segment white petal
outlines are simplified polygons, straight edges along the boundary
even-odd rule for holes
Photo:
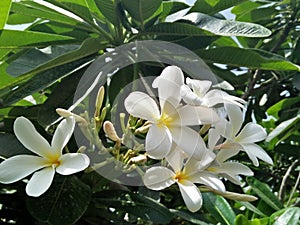
[[[203,154],[201,160],[193,158],[194,157],[189,158],[189,159],[186,163],[184,169],[184,173],[188,175],[192,175],[207,168],[208,167],[208,165],[209,167],[216,157],[212,150],[207,149]]]
[[[218,176],[209,172],[203,171],[202,171],[198,173],[193,175],[190,179],[192,182],[197,183],[203,184],[215,190],[222,191],[220,192],[224,192],[226,191],[225,187],[223,183]]]
[[[145,93],[136,91],[129,94],[129,95],[125,100],[124,104],[126,109],[128,113],[136,117],[140,118],[154,122],[155,119],[159,118],[160,114],[158,107],[154,100],[149,96]]]
[[[215,129],[210,129],[208,133],[208,148],[212,150],[214,149],[214,148],[217,144],[220,139],[220,135],[218,131]]]
[[[61,163],[60,164],[57,168],[56,166],[56,172],[62,175],[68,175],[76,173],[81,171],[85,169],[89,166],[90,160],[88,156],[84,154],[78,153],[69,153],[62,155],[59,159]]]
[[[189,211],[194,212],[198,211],[201,208],[203,200],[202,201],[202,196],[199,190],[196,185],[195,186],[192,182],[188,181],[185,180],[185,181],[178,183],[181,194],[186,205]]]
[[[156,78],[153,82],[152,87],[154,88],[158,88],[158,92],[161,109],[162,107],[163,109],[165,101],[168,100],[174,107],[178,106],[181,99],[180,92],[180,88],[182,84],[183,86],[184,80],[184,78],[182,70],[179,67],[175,66],[168,66],[162,71],[161,75]]]
[[[73,116],[69,117],[65,118],[67,119],[62,120],[56,129],[53,137],[51,145],[52,149],[55,153],[60,155],[62,154],[62,150],[66,145],[70,139],[73,133],[75,125],[75,120]]]
[[[147,134],[145,148],[150,157],[157,159],[161,159],[166,156],[169,152],[171,148],[172,144],[172,137],[170,132],[168,128],[164,126],[158,126],[154,123],[150,128]]]
[[[144,183],[147,188],[154,190],[161,190],[170,186],[175,183],[174,177],[175,175],[175,173],[166,167],[159,166],[157,167],[153,167],[147,170],[144,175],[143,180]]]
[[[238,149],[232,148],[234,149],[223,149],[219,150],[219,152],[217,154],[216,158],[219,162],[223,162],[232,157],[236,155],[241,151]]]
[[[180,120],[176,121],[176,125],[183,126],[195,125],[204,124],[209,124],[217,122],[219,118],[218,114],[212,109],[204,106],[195,106],[185,105],[185,106],[178,108],[177,111],[179,115]]]
[[[233,127],[231,123],[225,119],[224,118],[220,118],[220,120],[216,123],[214,125],[218,133],[224,137],[230,139],[234,139],[236,134],[234,130],[233,132]]]
[[[223,103],[234,104],[242,108],[244,107],[244,105],[246,102],[242,99],[235,96],[230,95],[227,93],[223,91],[219,90],[211,90],[204,96],[203,101],[203,105],[205,105],[209,107],[211,107],[217,104]]]
[[[185,153],[175,144],[173,143],[172,147],[170,151],[166,157],[165,157],[167,161],[173,169],[176,173],[177,172],[181,171],[184,164],[185,163],[183,163],[186,157],[185,158]]]
[[[234,162],[224,162],[226,163],[222,163],[220,167],[220,171],[223,171],[223,173],[228,173],[234,175],[238,175],[253,176],[254,174],[252,170],[248,167],[240,163]]]
[[[199,97],[203,97],[207,92],[210,88],[212,84],[212,82],[208,80],[198,80],[194,79],[186,78],[186,82],[189,87],[193,89],[193,90]]]
[[[38,197],[47,191],[50,186],[52,182],[54,177],[55,171],[53,167],[47,167],[37,172],[35,172],[29,181],[26,187],[26,191],[27,195],[35,197]]]
[[[192,129],[188,127],[175,127],[170,130],[172,134],[173,141],[185,152],[190,156],[192,156],[199,160],[203,159],[203,154],[206,154],[206,150],[207,150],[206,146],[202,138],[197,132]]]
[[[186,85],[182,85],[180,89],[180,94],[184,102],[185,102],[189,105],[200,106],[203,102],[202,98],[201,98],[195,93]]]
[[[22,179],[26,177],[33,172],[42,168],[47,164],[47,160],[43,158],[38,156],[28,155],[18,155],[7,159],[0,164],[0,182],[5,184],[10,183],[12,183]]]
[[[238,106],[230,104],[224,104],[225,108],[228,114],[230,124],[232,125],[232,132],[230,136],[232,137],[236,135],[240,130],[243,123],[243,115],[242,111]]]
[[[256,157],[272,165],[273,164],[273,160],[270,157],[259,145],[253,144],[244,144],[242,145],[245,151],[248,155],[249,157],[252,161],[255,166],[258,166],[259,164],[256,158]]]
[[[267,134],[263,127],[257,124],[250,122],[244,126],[244,127],[236,138],[236,142],[237,141],[240,143],[252,143],[257,142],[263,140],[267,137]]]
[[[14,132],[19,141],[28,149],[33,152],[41,156],[46,158],[53,153],[50,146],[46,139],[39,134],[36,130],[34,126],[27,118],[23,117],[19,117],[15,120],[14,125]]]

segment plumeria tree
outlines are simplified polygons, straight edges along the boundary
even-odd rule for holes
[[[300,2],[291,0],[280,1],[206,0],[89,0],[0,0],[0,219],[3,224],[182,224],[270,225],[299,224],[300,213],[299,200],[300,164],[299,160],[300,90],[299,22]]]

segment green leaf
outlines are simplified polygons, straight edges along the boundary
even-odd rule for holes
[[[247,181],[248,183],[251,187],[254,192],[266,203],[273,209],[275,210],[279,210],[283,208],[283,206],[279,199],[278,198],[271,190],[267,184],[261,182],[255,178],[253,177],[247,177]]]
[[[288,71],[291,70],[300,71],[300,67],[299,66],[288,61],[278,55],[267,52],[262,50],[252,49],[246,49],[228,46],[224,47],[220,47],[206,50],[196,50],[195,52],[204,60],[209,63],[219,63],[224,64],[241,67],[247,67],[251,69],[276,70]]]
[[[71,37],[59,35],[43,33],[39,32],[24,31],[14,30],[3,30],[1,34],[0,40],[0,44],[1,48],[7,48],[14,49],[12,48],[39,47],[43,47],[52,44],[57,44],[70,43],[75,42],[75,39]]]
[[[191,9],[190,12],[199,12],[211,15],[213,15],[216,13],[229,8],[237,5],[245,1],[246,0],[197,0],[194,5]]]
[[[96,203],[96,206],[101,207],[105,206],[106,207],[111,207],[126,213],[139,217],[144,220],[150,221],[154,223],[164,224],[168,224],[171,220],[173,216],[171,212],[164,206],[156,201],[152,199],[135,193],[124,191],[111,190],[109,191],[104,191],[96,193],[93,198]]]
[[[0,144],[1,142],[0,149],[0,155],[3,157],[7,157],[5,158],[11,157],[15,155],[26,154],[31,154],[31,152],[22,145],[19,141],[14,134],[6,133],[0,133]]]
[[[279,218],[277,218],[273,225],[297,225],[299,224],[300,214],[300,208],[296,207],[290,207],[292,208],[288,208]]]
[[[122,4],[123,2],[124,7],[129,13],[132,17],[134,19],[142,23],[142,24],[155,13],[160,6],[162,2],[162,0],[150,0],[152,1],[146,0],[121,0]]]
[[[2,97],[3,104],[4,105],[9,105],[29,95],[47,87],[54,82],[66,76],[70,75],[70,73],[74,72],[80,69],[81,67],[90,62],[94,59],[94,55],[89,57],[83,58],[76,61],[72,62],[52,68],[48,70],[37,74],[26,79],[22,76],[7,88],[11,88],[11,91],[3,96],[1,96],[0,92],[0,97]]]
[[[164,2],[162,3],[163,9],[161,15],[160,13],[160,18],[164,19],[163,20],[168,16],[181,10],[186,9],[190,6],[182,2],[175,2],[171,1],[173,2]]]
[[[252,224],[244,215],[240,214],[238,215],[237,215],[236,219],[235,217],[234,225],[250,225]]]
[[[28,197],[26,203],[27,203],[27,207],[32,216],[42,222],[47,223],[51,225],[62,225],[60,224],[69,225],[74,224],[83,214],[86,210],[89,204],[91,197],[91,189],[85,184],[78,179],[75,175],[71,176],[63,176],[56,174],[53,182],[49,190],[38,198]]]
[[[279,118],[279,117],[278,113],[282,110],[291,108],[294,105],[300,102],[300,97],[295,97],[291,98],[287,98],[283,99],[270,107],[267,110],[268,115],[274,116],[275,118]]]
[[[240,204],[244,206],[249,210],[261,216],[266,217],[266,215],[260,210],[252,204],[249,202],[239,202]]]
[[[271,35],[271,31],[268,29],[258,24],[251,23],[247,22],[243,22],[228,20],[220,19],[200,13],[191,13],[183,17],[183,19],[192,22],[202,29],[210,32],[217,35],[226,36],[233,36],[254,37],[267,37]]]
[[[199,28],[195,26],[190,24],[177,22],[173,23],[166,22],[164,23],[160,23],[156,25],[150,27],[144,31],[143,32],[142,34],[164,35],[183,36],[205,36],[209,35],[209,33],[200,29]]]
[[[290,136],[292,132],[296,130],[294,129],[296,125],[297,124],[298,124],[300,120],[300,114],[295,117],[285,121],[281,123],[267,136],[266,141],[269,142],[275,138],[275,137],[280,136],[286,133],[290,130],[291,130],[289,133]],[[287,136],[286,134],[285,137],[281,138],[280,141],[276,142],[278,143],[288,137]],[[296,129],[297,131],[297,128]]]
[[[222,197],[214,194],[212,193],[202,193],[203,199],[204,200],[203,205],[210,214],[219,222],[223,225],[232,225],[234,224],[235,214],[228,202]]]
[[[7,21],[10,10],[11,5],[12,1],[13,0],[1,0],[0,15],[0,37],[1,35],[1,31],[4,27]]]
[[[115,25],[119,25],[120,21],[119,21],[117,12],[117,8],[115,0],[96,0],[95,2],[99,10],[108,21]]]

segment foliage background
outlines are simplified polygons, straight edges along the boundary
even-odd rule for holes
[[[12,125],[15,118],[22,115],[30,118],[45,136],[51,138],[51,133],[45,131],[45,127],[52,123],[58,117],[54,110],[59,107],[68,108],[72,103],[74,92],[82,75],[93,60],[111,48],[137,40],[164,40],[184,46],[199,55],[210,67],[220,81],[228,81],[235,89],[229,92],[248,101],[248,107],[245,123],[253,120],[265,127],[269,134],[267,140],[261,144],[275,162],[272,167],[261,162],[258,168],[249,166],[255,173],[255,178],[246,179],[243,187],[226,184],[228,190],[255,195],[259,199],[252,203],[231,200],[209,193],[203,193],[204,206],[199,212],[192,214],[187,211],[175,189],[169,189],[160,193],[151,191],[141,187],[123,187],[106,180],[96,173],[82,174],[66,177],[57,176],[49,192],[37,199],[27,197],[24,192],[24,183],[20,182],[9,185],[0,185],[0,224],[7,224],[170,224],[241,224],[246,225],[281,224],[299,224],[300,211],[299,206],[299,197],[300,113],[300,72],[300,1],[296,0],[271,1],[217,0],[198,0],[190,7],[185,2],[154,0],[51,0],[41,1],[23,0],[19,1],[1,0],[0,5],[0,153],[3,158],[28,151],[16,140],[12,131]],[[112,80],[114,87],[107,95],[111,103],[116,93],[134,78],[130,76],[136,67],[131,66],[120,71]],[[187,18],[176,21],[166,21],[167,16],[184,9],[196,13],[197,17],[193,19]],[[158,75],[162,66],[140,63],[137,67],[142,75]],[[229,8],[235,16],[235,20],[227,21],[220,12]],[[26,30],[16,30],[6,29],[7,25],[26,25]],[[267,30],[255,24],[260,24],[271,31],[270,36]],[[242,156],[239,160],[249,164]]]

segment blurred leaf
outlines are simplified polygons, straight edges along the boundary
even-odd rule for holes
[[[143,34],[165,35],[182,36],[207,36],[209,33],[202,30],[198,28],[193,25],[185,23],[178,23],[180,22],[171,23],[165,22],[167,23],[160,23],[156,25],[150,27],[144,31],[143,30]]]
[[[154,200],[150,198],[137,194],[131,192],[114,190],[115,191],[105,191],[99,192],[94,195],[94,200],[99,207],[103,206],[115,208],[117,210],[139,217],[144,220],[150,221],[154,223],[164,224],[168,224],[171,220],[173,216],[171,212],[166,207]]]
[[[294,97],[292,98],[287,98],[283,99],[270,107],[267,110],[268,115],[274,116],[274,117],[278,119],[279,117],[278,113],[282,110],[291,108],[294,104],[299,103],[300,103],[300,97]]]
[[[272,208],[275,210],[279,210],[283,208],[283,206],[279,199],[278,198],[271,190],[269,186],[265,183],[261,182],[255,178],[253,177],[247,177],[247,181],[248,183],[251,187],[254,192],[266,203]]]
[[[1,31],[4,27],[8,18],[8,16],[9,14],[12,1],[13,0],[1,0],[0,15],[0,38],[1,36]]]
[[[299,224],[300,214],[300,208],[298,207],[290,207],[292,208],[288,208],[280,217],[276,219],[273,225],[297,225]]]
[[[287,156],[292,156],[296,158],[300,158],[300,151],[299,146],[296,145],[284,144],[281,143],[279,144],[275,147],[274,151],[278,152]]]
[[[121,0],[122,4],[123,2],[124,7],[134,19],[144,24],[145,21],[153,15],[160,6],[162,2],[162,0],[150,0],[152,1],[146,0]]]
[[[266,139],[267,142],[271,141],[271,140],[280,135],[282,135],[286,133],[290,129],[296,128],[295,127],[295,126],[300,120],[300,114],[295,117],[285,121],[281,123],[270,133],[269,134]]]
[[[203,199],[203,205],[206,209],[216,220],[222,224],[227,225],[233,225],[234,223],[235,216],[236,216],[233,210],[229,204],[223,197],[210,193],[202,193]]]
[[[63,176],[56,174],[53,182],[49,190],[38,198],[30,197],[27,198],[27,207],[30,213],[37,219],[42,222],[47,223],[51,225],[62,225],[60,224],[69,225],[74,224],[83,214],[86,210],[89,204],[91,197],[91,189],[85,184],[78,179],[75,175],[67,176]]]
[[[196,50],[195,52],[203,59],[207,62],[216,63],[226,64],[234,66],[242,67],[243,66],[252,69],[257,69],[257,68],[265,70],[293,70],[300,71],[300,67],[299,66],[288,61],[278,55],[267,52],[262,50],[252,49],[245,49],[234,47],[229,46],[227,47],[222,47],[214,48],[206,50]]]
[[[191,213],[187,211],[180,210],[170,209],[171,212],[177,216],[178,216],[184,219],[185,220],[190,222],[194,224],[201,225],[211,225],[213,224],[209,223],[202,221],[202,220],[198,214],[192,213]]]
[[[258,24],[228,20],[219,19],[217,18],[200,13],[191,13],[183,17],[183,19],[192,22],[202,29],[210,32],[217,35],[226,36],[233,36],[254,37],[267,37],[271,35],[271,31],[268,29]]]
[[[252,224],[244,215],[240,214],[238,215],[237,215],[236,219],[235,217],[234,225],[250,225]]]
[[[199,12],[207,14],[212,15],[216,13],[229,8],[245,1],[246,0],[197,0],[194,5],[191,9],[190,12]]]
[[[30,47],[43,47],[52,44],[74,43],[75,42],[74,38],[60,35],[43,33],[39,32],[26,31],[12,30],[3,30],[1,34],[0,40],[0,44],[1,48],[10,48],[10,49],[23,47],[21,48]]]
[[[257,214],[258,215],[265,217],[267,216],[260,210],[252,204],[248,202],[239,202],[240,204],[244,206],[249,210]]]
[[[15,155],[26,154],[33,154],[21,144],[14,134],[8,133],[0,133],[0,144],[1,142],[0,149],[0,155],[3,157],[7,157],[5,158],[11,157]]]

